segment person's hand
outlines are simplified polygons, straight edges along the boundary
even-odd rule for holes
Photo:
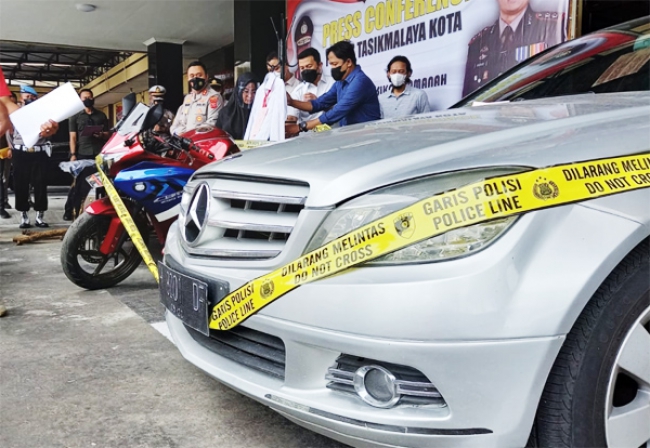
[[[73,153],[70,157],[70,161],[76,161],[77,159],[76,155],[74,154]]]
[[[58,123],[52,120],[49,120],[49,121],[41,125],[40,130],[41,130],[40,135],[42,137],[48,137],[53,135],[58,131],[59,127]]]
[[[6,154],[6,158],[9,159],[13,158],[12,157],[12,150],[13,149],[9,148]]]
[[[306,101],[316,100],[317,98],[318,97],[314,94],[312,93],[308,93],[304,95],[303,100]]]
[[[289,138],[297,136],[300,132],[299,125],[296,123],[289,122],[285,123],[285,138]]]

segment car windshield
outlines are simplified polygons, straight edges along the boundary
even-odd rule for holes
[[[139,102],[137,105],[131,112],[124,120],[118,129],[118,133],[121,135],[126,135],[130,134],[134,132],[140,132],[142,126],[145,118],[149,109],[149,107]]]
[[[461,107],[476,102],[514,101],[586,93],[603,93],[650,90],[650,22],[648,18],[627,23],[619,27],[603,30],[556,46],[522,63],[466,97],[453,107]]]

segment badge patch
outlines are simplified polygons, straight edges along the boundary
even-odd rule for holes
[[[260,291],[262,298],[267,299],[273,294],[274,290],[274,284],[272,280],[268,279],[262,283]]]
[[[404,238],[408,239],[412,237],[415,231],[415,222],[412,213],[406,213],[401,215],[396,219],[394,221],[395,230],[397,231],[398,235]]]
[[[195,119],[196,122],[202,122],[203,120],[203,116],[201,115],[197,115]]]
[[[548,181],[546,178],[540,177],[536,181],[533,187],[533,193],[536,198],[542,200],[546,200],[553,199],[559,196],[559,189],[556,183],[552,181]]]
[[[221,102],[219,96],[215,96],[217,95],[210,97],[209,101],[210,105],[210,108],[215,109],[219,108],[221,104]]]

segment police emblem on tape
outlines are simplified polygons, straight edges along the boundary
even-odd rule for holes
[[[262,298],[267,299],[273,294],[274,290],[274,284],[272,280],[268,279],[262,283],[260,290],[260,295],[261,293]]]
[[[394,225],[398,235],[406,239],[408,239],[412,237],[415,231],[415,221],[412,213],[404,213],[394,220]]]
[[[535,182],[533,189],[533,195],[538,199],[543,200],[547,200],[557,198],[559,195],[559,189],[556,183],[552,181],[550,181],[543,177],[539,177]]]

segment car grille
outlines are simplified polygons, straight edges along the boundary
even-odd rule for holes
[[[397,390],[402,395],[398,405],[427,405],[446,406],[445,402],[438,390],[422,372],[410,367],[359,357],[344,354],[337,358],[335,366],[329,368],[325,378],[331,381],[326,387],[336,391],[357,395],[353,383],[354,372],[363,366],[376,365],[383,367],[390,371],[397,379]]]
[[[185,247],[188,252],[195,255],[223,258],[258,259],[269,259],[275,257],[281,253],[293,229],[306,200],[310,187],[304,183],[274,179],[250,177],[205,174],[194,178],[198,181],[204,180],[209,183],[212,197],[207,225],[211,236],[194,247]],[[187,187],[186,192],[191,192],[191,188]],[[183,216],[186,211],[180,210]]]
[[[255,330],[240,326],[228,331],[211,331],[209,337],[186,326],[185,326],[191,337],[205,348],[217,354],[247,367],[264,373],[270,376],[283,380],[285,375],[285,359],[286,355],[284,343],[281,339]]]

